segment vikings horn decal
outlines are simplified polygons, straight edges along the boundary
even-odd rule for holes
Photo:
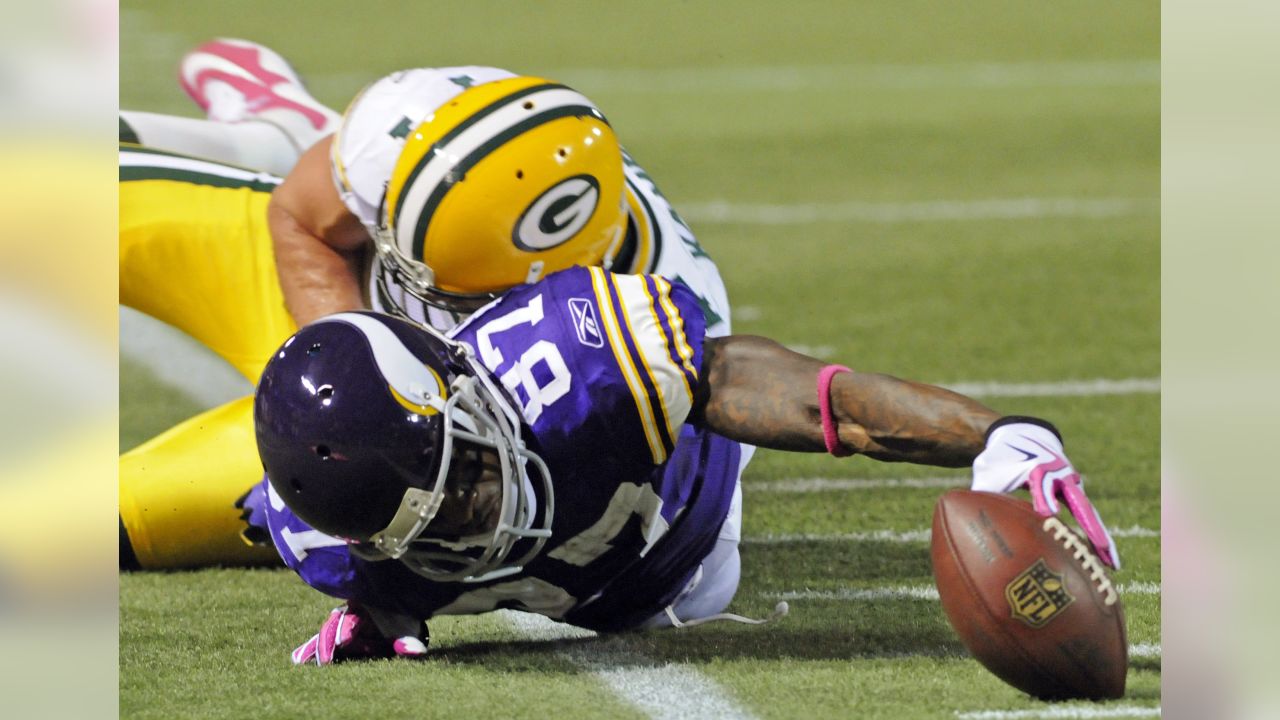
[[[585,174],[571,177],[556,184],[543,193],[526,209],[517,222],[513,232],[513,243],[522,250],[531,251],[548,250],[570,239],[587,224],[597,207],[600,199],[599,185],[595,178]]]
[[[440,377],[407,349],[397,336],[386,326],[370,316],[353,313],[342,313],[331,316],[330,320],[342,322],[356,327],[364,335],[373,355],[375,363],[396,400],[409,411],[424,415],[431,415],[444,409],[447,392]]]

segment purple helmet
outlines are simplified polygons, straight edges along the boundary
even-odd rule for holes
[[[284,343],[266,366],[258,384],[254,407],[257,444],[272,490],[298,517],[322,532],[349,540],[355,553],[373,559],[397,558],[422,576],[443,581],[482,581],[517,572],[541,550],[550,534],[554,503],[548,470],[542,460],[522,442],[520,416],[466,346],[406,320],[370,312],[348,312],[327,317],[305,327]],[[501,473],[501,509],[496,529],[476,537],[433,537],[429,525],[440,508],[452,465],[466,453],[486,448],[496,454]],[[517,543],[527,546],[516,561],[507,561]],[[541,498],[534,492],[533,481],[540,482]]]

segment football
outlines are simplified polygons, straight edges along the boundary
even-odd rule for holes
[[[1103,699],[1123,696],[1129,659],[1122,605],[1118,592],[1084,539],[1055,517],[1039,517],[1028,502],[1003,494],[953,490],[942,496],[935,507],[931,551],[934,573],[941,603],[948,620],[972,655],[995,675],[1016,688],[1040,699]]]

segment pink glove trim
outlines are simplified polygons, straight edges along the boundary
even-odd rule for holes
[[[852,373],[851,369],[845,366],[832,364],[825,367],[819,372],[817,379],[817,388],[823,435],[826,448],[831,455],[838,457],[844,457],[854,454],[845,449],[839,444],[838,432],[832,414],[830,395],[830,387],[835,375],[841,373]]]
[[[318,639],[316,655],[316,665],[324,665],[331,663],[336,649],[336,636],[341,618],[346,608],[340,608],[333,611],[323,624],[318,634]]]
[[[1065,459],[1040,443],[1032,441],[1054,457],[1054,461],[1039,464],[1029,473],[1028,486],[1032,495],[1033,505],[1038,514],[1045,517],[1056,515],[1059,509],[1056,498],[1060,494],[1096,552],[1104,564],[1114,569],[1119,569],[1120,561],[1112,539],[1096,510],[1085,494],[1080,476],[1075,473],[1053,480],[1047,480],[1045,476],[1069,466]]]
[[[1103,563],[1114,569],[1120,569],[1120,561],[1114,543],[1091,502],[1086,496],[1078,476],[1073,475],[1061,484],[1061,492],[1070,511],[1084,531],[1086,536]]]
[[[317,665],[326,665],[333,662],[338,649],[347,645],[355,635],[361,623],[361,617],[345,606],[334,610],[323,625],[318,635],[315,657]]]
[[[319,634],[317,633],[306,642],[294,650],[290,656],[294,665],[299,665],[307,663],[315,657],[319,640]]]
[[[1057,514],[1059,508],[1056,501],[1055,480],[1045,480],[1046,476],[1068,466],[1067,460],[1043,445],[1032,440],[1033,443],[1041,448],[1052,456],[1055,460],[1039,464],[1029,473],[1028,488],[1031,493],[1035,510],[1042,516],[1046,517]],[[1071,476],[1078,480],[1078,475]]]

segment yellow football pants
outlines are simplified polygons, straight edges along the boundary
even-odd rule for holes
[[[254,383],[272,352],[296,329],[279,290],[265,210],[277,178],[203,160],[122,144],[120,155],[120,302],[181,329],[228,361]],[[255,564],[279,561],[272,547],[252,547],[239,536],[244,524],[234,502],[263,477],[252,424],[252,397],[245,397],[191,418],[120,457],[120,520],[140,566],[149,569],[204,566],[214,564]]]

